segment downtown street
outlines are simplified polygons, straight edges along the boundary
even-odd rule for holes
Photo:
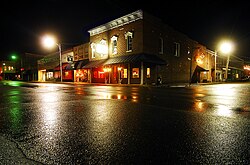
[[[163,87],[151,86],[131,86],[96,84],[56,83],[30,83],[18,81],[1,81],[0,89],[0,165],[15,164],[44,164],[48,165],[61,164],[188,164],[250,164],[250,82],[201,85]]]

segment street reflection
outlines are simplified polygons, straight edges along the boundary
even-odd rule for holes
[[[206,110],[208,106],[207,105],[206,103],[201,101],[201,100],[196,99],[194,103],[193,108],[196,109],[194,110],[198,112],[202,112]]]
[[[238,97],[239,94],[238,93],[234,84],[223,84],[218,86],[214,86],[214,88],[212,91],[212,95],[216,96],[215,97],[215,99],[213,99],[211,103],[214,104],[215,108],[215,114],[221,116],[228,117],[232,117],[233,113],[234,115],[233,111],[234,107],[238,105],[241,100]]]
[[[84,95],[85,93],[83,88],[81,87],[77,87],[73,89],[75,89],[75,94],[80,95]]]
[[[233,115],[232,111],[233,113],[233,111],[228,108],[227,106],[223,105],[218,105],[216,109],[216,112],[218,116],[220,116],[229,117]]]
[[[133,102],[138,102],[139,100],[139,88],[137,88],[133,87],[131,90],[132,103]]]
[[[53,86],[49,86],[49,87],[39,89],[40,93],[36,96],[39,101],[39,106],[38,104],[39,110],[39,117],[36,125],[40,125],[40,129],[43,135],[40,142],[45,148],[49,147],[52,149],[57,143],[59,139],[60,134],[57,133],[60,125],[60,120],[58,120],[62,117],[60,115],[60,111],[63,111],[64,109],[63,105],[61,103],[63,95],[63,92],[59,91],[57,87]],[[48,149],[48,154],[53,151],[49,151]],[[54,154],[54,153],[50,153],[52,154]]]
[[[13,89],[8,92],[8,96],[9,98],[7,102],[8,102],[10,106],[9,109],[10,116],[11,120],[11,126],[12,130],[14,133],[18,133],[20,130],[22,122],[22,117],[21,106],[21,102],[22,100],[20,96],[21,92],[17,89]]]
[[[114,120],[119,120],[117,115],[115,119],[112,111],[116,110],[112,104],[102,104],[103,102],[98,103],[96,104],[92,104],[90,108],[91,108],[90,114],[91,118],[89,125],[90,129],[89,130],[89,134],[91,137],[91,141],[93,145],[94,152],[100,156],[104,154],[107,154],[108,151],[112,151],[114,146],[111,145],[114,144],[115,139],[114,138],[115,135],[114,130],[117,130],[116,126],[117,126]],[[106,153],[102,153],[105,152],[106,152]]]
[[[239,93],[239,86],[238,86],[234,84],[219,84],[221,85],[216,85],[210,86],[206,88],[204,87],[200,87],[194,88],[194,101],[193,108],[195,111],[202,112],[207,110],[208,108],[214,115],[218,116],[231,117],[235,114],[239,106],[242,112],[245,108],[244,102],[242,98],[243,97],[241,93]]]

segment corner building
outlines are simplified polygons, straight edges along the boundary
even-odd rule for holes
[[[141,10],[136,11],[91,29],[88,31],[90,35],[89,50],[89,62],[82,68],[87,69],[90,74],[88,81],[92,83],[109,83],[114,84],[118,83],[127,84],[156,84],[160,77],[161,83],[187,83],[191,81],[200,82],[204,80],[208,81],[212,81],[212,75],[211,70],[212,64],[212,56],[206,53],[206,47],[191,39],[185,35],[175,30],[167,25],[159,19]]]

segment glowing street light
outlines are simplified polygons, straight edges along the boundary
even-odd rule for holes
[[[225,54],[227,55],[226,70],[225,77],[226,82],[228,78],[228,71],[230,56],[231,51],[232,53],[233,48],[233,44],[229,41],[225,41],[221,43],[220,47],[220,51]]]
[[[61,44],[56,42],[55,38],[49,35],[45,35],[42,39],[42,44],[43,42],[44,47],[49,48],[51,48],[55,46],[56,45],[58,46],[60,59],[59,63],[60,67],[60,80],[62,83],[62,55]]]

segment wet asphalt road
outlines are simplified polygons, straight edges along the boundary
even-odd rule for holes
[[[250,83],[234,84],[222,84],[198,86],[165,88],[165,87],[114,86],[40,83],[26,83],[11,81],[0,84],[0,164],[103,164],[250,164]]]

